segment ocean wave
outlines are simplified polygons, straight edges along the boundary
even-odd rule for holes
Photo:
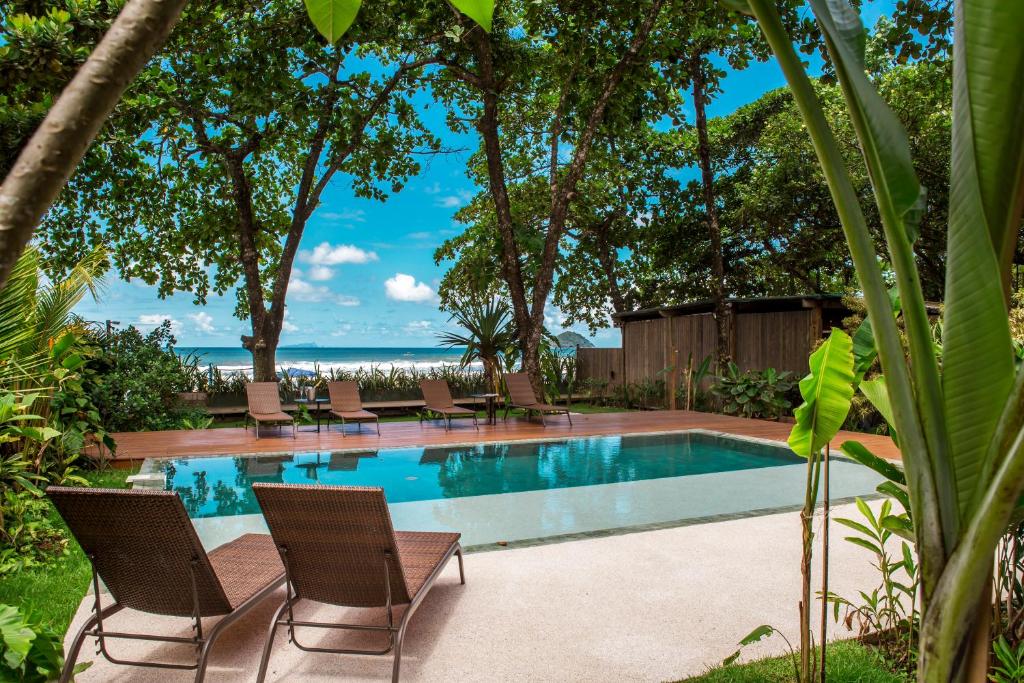
[[[291,375],[298,374],[313,374],[318,366],[322,374],[341,371],[354,372],[361,369],[367,371],[376,368],[387,374],[393,368],[408,371],[413,370],[423,372],[444,367],[460,367],[458,362],[435,360],[398,360],[386,362],[365,361],[326,361],[322,362],[302,361],[279,363],[277,369],[279,374],[286,372]],[[211,365],[225,375],[243,374],[248,377],[252,377],[253,369],[251,364],[224,363]],[[468,365],[468,369],[475,371],[482,371],[482,364],[477,361]]]

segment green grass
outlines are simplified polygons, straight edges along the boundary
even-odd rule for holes
[[[892,670],[881,654],[855,641],[843,641],[829,645],[827,652],[827,676],[829,683],[906,683],[908,679]],[[792,657],[785,656],[764,659],[745,664],[717,668],[702,675],[686,679],[684,683],[791,683],[796,679]]]
[[[0,577],[0,603],[16,606],[54,628],[60,635],[65,632],[87,589],[91,576],[90,564],[73,537],[66,555],[46,566],[16,572]],[[90,471],[83,474],[91,486],[106,488],[126,488],[126,478],[134,471],[109,468],[101,471]],[[59,521],[57,513],[53,510],[53,517]]]

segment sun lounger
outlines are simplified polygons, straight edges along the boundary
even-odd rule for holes
[[[572,423],[571,416],[567,408],[539,402],[536,398],[527,373],[509,373],[504,376],[505,383],[508,390],[510,399],[506,406],[503,419],[507,420],[509,410],[513,408],[519,408],[524,410],[528,419],[532,413],[537,413],[541,418],[542,424],[546,425],[544,414],[549,413],[565,414],[569,420],[570,427]]]
[[[70,644],[60,683],[70,682],[81,647],[87,637],[97,638],[98,652],[115,664],[196,671],[195,682],[204,681],[209,651],[222,631],[279,587],[285,578],[285,571],[270,535],[250,533],[206,553],[177,494],[170,491],[73,488],[50,486],[47,493],[92,564],[93,613]],[[131,633],[109,628],[106,619],[126,608],[148,613],[191,618],[194,628],[192,637]],[[107,640],[141,640],[188,645],[196,657],[195,663],[181,663],[123,660],[109,655]],[[101,605],[100,579],[112,597],[111,604]],[[222,617],[210,630],[204,630],[203,617]]]
[[[250,418],[255,422],[256,439],[259,439],[259,427],[261,423],[276,424],[291,424],[294,438],[296,431],[294,418],[282,410],[278,386],[277,382],[248,382],[246,386],[248,408],[245,418],[245,424],[246,430]]]
[[[253,489],[286,568],[288,586],[285,600],[273,616],[256,681],[261,683],[266,676],[277,628],[287,626],[291,641],[302,650],[343,654],[384,655],[394,651],[392,683],[398,682],[403,639],[410,619],[452,556],[458,555],[460,582],[465,583],[459,533],[394,531],[382,488],[254,484]],[[356,608],[386,608],[386,624],[374,625],[303,621],[295,619],[293,607],[302,600]],[[345,629],[386,634],[386,646],[376,650],[329,648],[305,645],[299,642],[296,627],[315,629]],[[408,604],[396,625],[392,606]]]
[[[363,409],[357,383],[353,381],[337,381],[327,383],[330,400],[330,410],[328,414],[328,429],[329,431],[332,416],[341,420],[343,438],[345,434],[345,423],[350,422],[356,422],[361,430],[361,423],[372,421],[376,423],[378,436],[380,435],[379,420],[378,415]]]
[[[474,425],[479,430],[476,412],[472,410],[455,406],[446,380],[420,380],[420,386],[425,402],[425,411],[428,415],[432,413],[440,416],[445,426],[446,432],[451,426],[452,417],[472,417]],[[421,412],[420,422],[423,422],[424,416]]]

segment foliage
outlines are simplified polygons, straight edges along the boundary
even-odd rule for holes
[[[44,683],[58,678],[64,663],[62,637],[51,627],[38,621],[32,620],[21,613],[17,608],[10,605],[0,604],[0,644],[2,648],[0,659],[0,677],[4,680],[15,680],[27,683]],[[76,673],[84,669],[86,666],[76,667]]]
[[[893,667],[881,653],[855,641],[842,641],[829,644],[827,655],[828,683],[906,683],[906,677],[895,672]],[[794,679],[794,664],[791,654],[778,657],[771,657],[743,664],[732,664],[718,666],[703,674],[686,679],[684,683],[791,683]]]
[[[165,321],[146,335],[133,326],[95,335],[96,354],[89,364],[89,378],[86,388],[104,423],[110,431],[133,431],[170,429],[179,427],[188,412],[177,394],[193,389],[196,371],[196,359],[192,357],[180,357],[174,350],[175,341],[169,321]]]
[[[836,522],[854,531],[856,535],[846,537],[847,541],[868,550],[874,557],[873,565],[878,569],[882,584],[870,592],[860,591],[858,603],[830,592],[827,597],[834,607],[833,616],[838,623],[841,617],[841,608],[846,608],[842,619],[848,629],[853,630],[856,626],[860,637],[870,633],[892,636],[895,640],[882,642],[893,644],[888,650],[889,658],[900,663],[902,667],[912,670],[916,653],[914,635],[919,619],[917,607],[918,577],[917,566],[910,543],[902,540],[898,552],[894,553],[892,547],[895,536],[893,528],[904,530],[910,524],[906,512],[894,514],[891,500],[886,498],[876,514],[867,503],[858,497],[856,502],[862,521],[836,517]]]
[[[751,418],[777,419],[791,408],[792,404],[788,397],[795,385],[788,371],[778,372],[771,367],[762,371],[752,370],[741,372],[735,364],[731,362],[727,365],[725,374],[718,376],[710,391],[720,400],[722,411],[727,414]]]
[[[438,335],[442,347],[466,347],[460,362],[463,369],[476,362],[481,363],[487,384],[493,388],[493,393],[500,393],[500,357],[506,349],[514,345],[517,337],[511,311],[503,300],[491,299],[482,304],[466,301],[452,305],[450,319],[465,329],[467,333],[447,332]]]
[[[1024,125],[1019,116],[1022,93],[1006,77],[1024,69],[1024,47],[1015,34],[1024,21],[1024,5],[989,0],[954,3],[959,20],[954,44],[953,117],[941,368],[937,361],[913,246],[918,237],[922,193],[913,166],[906,132],[878,94],[865,70],[863,31],[857,12],[843,3],[812,0],[867,165],[906,325],[908,360],[893,317],[878,254],[844,160],[811,85],[771,2],[751,0],[744,6],[756,16],[788,80],[827,179],[864,295],[906,470],[920,571],[922,606],[918,676],[921,681],[959,680],[988,653],[973,632],[986,630],[991,607],[983,601],[994,551],[1015,513],[1024,484],[1024,400],[1024,373],[1015,376],[1007,311],[1009,274],[1024,203],[1019,179],[1024,172]]]
[[[988,679],[996,683],[1019,683],[1024,680],[1024,644],[1020,644],[1015,648],[1011,647],[1004,636],[1000,636],[993,644],[993,650],[998,663],[994,668]]]
[[[54,523],[50,517],[48,503],[42,499],[41,494],[26,490],[17,492],[7,488],[0,495],[0,510],[2,514],[2,525],[0,529],[0,575],[51,564],[52,560],[66,553],[68,540],[60,526]]]

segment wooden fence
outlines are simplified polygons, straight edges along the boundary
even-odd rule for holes
[[[680,381],[690,357],[695,367],[709,356],[715,358],[717,332],[714,317],[710,312],[688,315],[629,321],[622,325],[622,348],[579,349],[577,354],[579,379],[595,378],[607,381],[611,384],[625,383],[630,384],[649,380]],[[799,376],[807,374],[807,358],[816,340],[821,337],[821,310],[806,309],[774,312],[741,312],[732,314],[730,324],[730,352],[740,370],[762,370],[770,367],[781,371],[788,370]],[[718,371],[712,360],[712,372]],[[674,374],[670,369],[674,366],[678,369]]]

